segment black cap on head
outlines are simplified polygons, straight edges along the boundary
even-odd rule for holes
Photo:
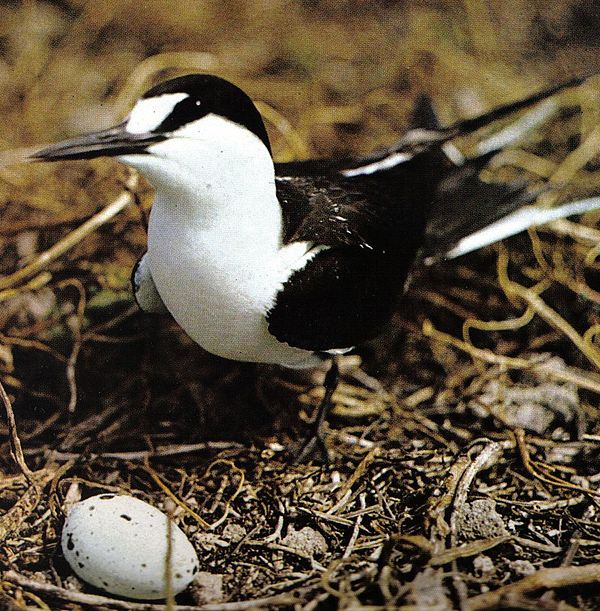
[[[270,152],[271,149],[268,136],[261,116],[249,96],[239,88],[228,81],[216,76],[205,74],[190,74],[165,81],[149,89],[141,98],[146,99],[167,94],[184,93],[189,96],[176,104],[168,116],[151,132],[156,133],[170,133],[187,124],[203,117],[211,113],[218,115],[243,126],[260,138]]]
[[[149,90],[142,96],[142,100],[173,94],[185,94],[181,100],[176,103],[164,117],[159,125],[138,132],[129,130],[131,118],[112,128],[69,139],[50,145],[31,155],[32,160],[54,161],[70,159],[90,159],[102,156],[112,156],[134,154],[147,154],[150,146],[169,138],[170,134],[180,128],[209,114],[215,114],[243,126],[257,136],[271,152],[268,136],[260,114],[249,97],[240,89],[228,81],[212,75],[194,74],[169,80],[159,84]]]

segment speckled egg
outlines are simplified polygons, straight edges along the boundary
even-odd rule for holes
[[[64,524],[61,543],[64,556],[76,574],[85,581],[112,594],[131,598],[148,600],[165,598],[167,591],[165,573],[169,519],[165,514],[148,504],[131,496],[108,494],[101,494],[87,499],[74,505]],[[176,594],[184,590],[191,582],[198,570],[199,564],[195,550],[181,529],[171,521],[171,591]]]

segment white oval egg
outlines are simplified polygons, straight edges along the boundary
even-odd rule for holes
[[[63,529],[61,543],[64,556],[76,574],[85,581],[110,593],[130,598],[151,600],[165,598],[167,594],[166,567],[169,519],[165,514],[148,504],[131,496],[108,494],[101,494],[75,504],[66,519]],[[174,595],[181,592],[190,584],[198,570],[199,562],[195,550],[181,529],[171,521],[171,590]]]

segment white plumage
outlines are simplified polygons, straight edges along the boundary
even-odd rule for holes
[[[319,250],[304,242],[282,246],[282,225],[281,208],[275,194],[274,167],[270,153],[260,139],[242,127],[217,115],[209,115],[178,130],[169,139],[149,147],[148,154],[122,156],[121,160],[144,174],[157,190],[149,221],[147,262],[148,267],[161,298],[175,319],[191,338],[212,353],[234,360],[280,364],[290,367],[314,367],[320,361],[312,352],[292,347],[279,341],[269,333],[265,316],[274,303],[276,294],[294,271],[301,269]],[[158,120],[156,106],[146,105],[132,113],[136,120],[136,129],[145,129],[140,112],[149,110],[148,124],[154,125]],[[173,108],[163,107],[167,114]]]

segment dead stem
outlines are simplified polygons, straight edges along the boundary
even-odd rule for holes
[[[489,364],[500,365],[507,369],[526,369],[543,376],[560,381],[573,383],[580,387],[600,394],[600,377],[593,373],[571,367],[567,367],[563,370],[556,369],[544,363],[540,363],[520,357],[511,357],[499,355],[490,350],[477,348],[434,328],[431,322],[427,320],[423,323],[423,335],[450,345],[469,354],[472,358],[477,359]]]
[[[32,472],[27,465],[23,453],[21,443],[19,437],[13,410],[10,400],[0,380],[0,399],[4,407],[6,415],[9,432],[9,436],[11,447],[11,454],[13,459],[23,474],[32,485],[35,483]]]
[[[149,464],[149,456],[144,456],[144,467],[145,469],[155,482],[161,489],[174,503],[180,507],[197,522],[200,526],[208,531],[211,527],[206,521],[175,495],[162,480],[160,476],[156,472]]]
[[[526,445],[525,434],[522,429],[515,429],[514,434],[523,464],[526,469],[533,477],[550,485],[570,489],[589,494],[596,497],[600,497],[600,491],[570,483],[543,471],[544,467],[543,463],[532,460]]]
[[[134,201],[132,193],[136,188],[138,183],[137,174],[132,174],[124,186],[126,190],[102,210],[81,225],[40,255],[31,263],[11,274],[0,279],[0,290],[8,289],[17,285],[28,278],[44,270],[47,266],[72,248],[86,237],[119,213]]]
[[[577,566],[540,569],[531,575],[513,583],[501,587],[493,591],[476,596],[469,599],[467,609],[473,611],[488,609],[502,605],[511,606],[511,602],[516,601],[524,595],[540,589],[551,589],[595,583],[600,581],[600,564],[591,564],[584,566]]]
[[[169,608],[167,605],[146,603],[140,603],[115,599],[104,596],[88,594],[67,589],[50,584],[36,581],[11,570],[2,575],[4,579],[19,586],[28,588],[34,591],[77,604],[87,605],[96,608],[105,607],[135,611],[242,611],[275,605],[280,606],[292,604],[297,600],[293,595],[285,594],[240,602],[198,605],[174,605]]]

